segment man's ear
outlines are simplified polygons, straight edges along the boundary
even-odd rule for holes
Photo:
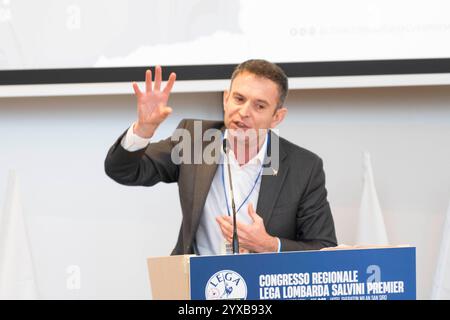
[[[278,108],[273,116],[271,123],[271,128],[274,128],[283,121],[286,115],[288,110],[284,107],[279,107],[281,108]]]

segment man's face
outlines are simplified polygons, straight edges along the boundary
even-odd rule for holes
[[[248,72],[243,72],[234,79],[231,86],[230,91],[225,91],[224,96],[224,120],[226,128],[230,129],[231,135],[235,131],[244,131],[273,128],[279,124],[285,117],[287,109],[283,107],[277,109],[279,94],[278,87],[276,83],[266,78],[260,77]]]

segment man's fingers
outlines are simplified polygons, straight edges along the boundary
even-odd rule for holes
[[[232,233],[223,225],[219,224],[222,234],[227,240],[232,238]]]
[[[162,71],[161,66],[156,66],[155,71],[155,83],[154,90],[156,91],[160,91],[161,84],[162,78]]]
[[[169,95],[171,91],[173,86],[176,79],[176,74],[172,72],[170,75],[165,88],[164,89],[164,94],[165,92],[168,96]]]
[[[253,209],[253,205],[254,204],[250,203],[249,202],[248,209],[249,214],[253,215],[255,212],[254,207]]]
[[[221,216],[217,216],[219,217],[216,217],[216,221],[218,222],[221,227],[224,226],[229,226],[229,222],[227,221],[225,217]]]
[[[221,216],[217,216],[219,217],[216,217],[216,221],[218,222],[221,229],[224,230],[228,233],[232,233],[232,228],[231,224],[227,221],[225,217]]]
[[[244,248],[241,248],[241,246],[239,250],[241,254],[244,254],[249,253],[249,250]]]
[[[168,107],[163,107],[163,108],[160,114],[161,114],[162,120],[162,121],[166,119],[172,112],[172,108]]]
[[[248,213],[250,217],[253,221],[254,222],[256,222],[262,219],[255,211],[253,207],[253,204],[251,203],[249,203],[248,208]]]
[[[146,92],[148,93],[152,91],[152,74],[151,70],[146,70],[145,79],[146,88]]]
[[[233,224],[233,219],[229,216],[225,216],[221,218],[226,222],[227,226],[231,229],[230,230],[234,229],[232,228]]]
[[[172,108],[171,108],[167,106],[159,106],[152,114],[157,122],[159,124],[163,122],[172,112]]]
[[[132,85],[134,91],[136,96],[139,97],[141,95],[141,91],[140,91],[137,83],[135,82],[133,82]]]
[[[166,117],[171,114],[173,110],[172,109],[171,107],[165,107],[163,113]]]
[[[246,224],[239,221],[236,221],[237,228],[238,230],[239,236],[247,234],[249,232],[251,232],[249,228],[250,228],[250,226]],[[231,217],[227,216],[221,218],[224,220],[225,220],[230,233],[234,232],[233,231],[233,221]]]

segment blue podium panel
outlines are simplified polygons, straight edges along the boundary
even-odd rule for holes
[[[416,299],[416,262],[414,246],[413,247],[392,248],[294,252],[211,256],[199,256],[190,258],[190,284],[192,300],[215,299],[248,299],[252,300],[279,299],[373,300]]]

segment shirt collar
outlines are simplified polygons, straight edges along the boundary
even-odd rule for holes
[[[256,156],[249,160],[250,161],[243,166],[245,166],[251,164],[256,164],[261,165],[265,162],[264,161],[266,153],[268,140],[267,137],[268,135],[266,134],[265,140],[258,153]],[[233,150],[230,150],[230,153],[233,155],[230,162],[238,164],[234,153]],[[225,129],[224,134],[224,138],[225,140],[228,136],[228,129]],[[224,151],[221,147],[221,151],[222,155],[224,155]]]

